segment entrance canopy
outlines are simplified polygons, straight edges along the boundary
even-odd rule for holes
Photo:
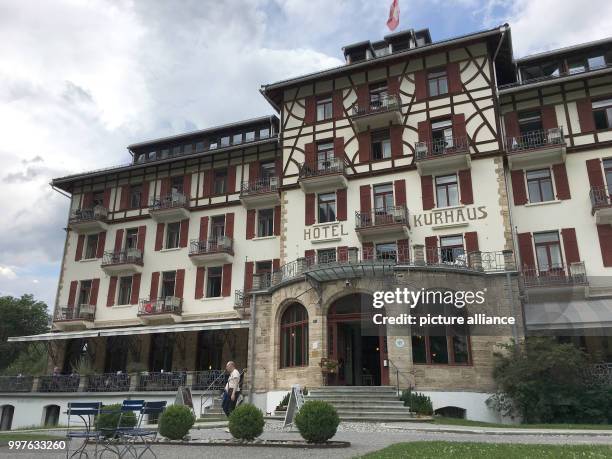
[[[160,333],[183,332],[209,330],[249,328],[249,321],[245,320],[234,320],[232,321],[202,322],[192,323],[183,323],[168,325],[127,327],[65,332],[52,332],[36,335],[9,337],[7,342],[20,342],[47,341],[68,339],[112,336],[135,335]]]

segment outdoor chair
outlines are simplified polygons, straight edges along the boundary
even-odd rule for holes
[[[119,431],[124,447],[121,453],[124,454],[129,452],[137,459],[143,456],[147,450],[156,458],[157,456],[151,447],[157,436],[157,429],[143,428],[142,425],[145,416],[158,416],[165,410],[167,401],[157,401],[155,402],[144,402],[140,410],[140,415],[137,424],[134,428],[123,428]],[[142,442],[143,448],[138,454],[136,446],[138,441]]]
[[[100,414],[102,406],[102,402],[72,402],[68,404],[67,413],[66,452],[66,458],[70,458],[76,455],[80,458],[84,456],[89,457],[86,448],[91,441],[95,444],[94,457],[97,457],[97,450],[99,441],[102,434],[93,427],[94,418]],[[82,444],[70,455],[70,446],[73,439],[82,440]],[[78,417],[83,422],[79,424],[79,430],[74,430],[74,417]],[[73,424],[71,427],[71,420],[73,420]]]

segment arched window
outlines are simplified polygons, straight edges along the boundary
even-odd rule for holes
[[[43,408],[43,426],[57,426],[59,422],[60,408],[58,405],[48,405]]]
[[[14,411],[14,406],[10,405],[4,405],[0,407],[0,431],[12,430],[12,426]]]
[[[282,316],[280,325],[281,353],[281,367],[284,368],[308,365],[308,315],[306,309],[301,305],[296,303],[289,306],[284,312]]]

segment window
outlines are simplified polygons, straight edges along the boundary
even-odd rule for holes
[[[221,297],[222,272],[222,267],[212,267],[207,270],[208,272],[206,295],[207,298]]]
[[[321,223],[334,222],[336,219],[336,193],[327,193],[325,194],[318,194],[318,222]]]
[[[559,273],[559,271],[563,272],[563,262],[562,258],[558,232],[554,232],[536,233],[533,235],[539,272],[542,275]]]
[[[260,168],[260,178],[266,182],[271,178],[276,177],[276,166],[275,162],[264,162],[266,163],[261,163]]]
[[[130,209],[137,209],[141,207],[141,203],[143,198],[142,193],[142,186],[140,185],[134,185],[130,187]]]
[[[607,129],[612,128],[612,99],[606,99],[593,102],[592,106],[596,129]]]
[[[560,66],[558,62],[549,62],[547,63],[521,68],[521,73],[523,81],[526,81],[540,78],[553,77],[558,77],[560,74]]]
[[[130,304],[131,300],[132,276],[125,276],[120,278],[119,283],[119,291],[118,295],[117,304],[121,305],[125,305]]]
[[[372,108],[379,108],[384,106],[387,100],[388,94],[388,88],[386,82],[380,82],[378,83],[372,84],[369,86],[370,104]]]
[[[428,84],[429,96],[432,97],[443,95],[448,93],[448,82],[446,70],[431,72],[428,75]]]
[[[376,244],[376,260],[397,260],[397,246],[395,242],[391,242],[389,243],[384,243]]]
[[[527,141],[529,140],[529,134],[534,132],[538,132],[543,130],[540,111],[536,110],[536,111],[521,112],[518,116],[518,119],[520,135]],[[531,136],[535,139],[540,136]]]
[[[195,146],[195,150],[196,152],[200,152],[204,151],[205,147],[205,145],[203,141],[199,141],[201,142],[197,142]]]
[[[241,133],[239,134],[234,134],[232,138],[232,144],[238,144],[242,143],[243,139],[243,134]]]
[[[334,161],[334,151],[333,142],[329,142],[325,141],[327,142],[317,143],[317,171],[325,171],[329,170],[333,167]]]
[[[529,196],[529,201],[534,203],[554,200],[553,188],[550,171],[549,169],[543,169],[539,170],[527,171],[526,175],[527,179],[527,184]]]
[[[185,190],[184,189],[184,180],[183,176],[173,176],[175,177],[171,177],[171,183],[170,181],[171,188],[171,192],[173,195],[178,193],[183,194]]]
[[[222,136],[220,140],[221,147],[229,146],[230,144],[230,137],[228,136]]]
[[[212,150],[218,148],[218,142],[215,140],[211,140],[210,144],[209,145],[209,149]]]
[[[263,128],[259,130],[259,138],[262,139],[268,138],[270,135],[270,129],[268,128]]]
[[[316,109],[317,117],[317,121],[321,121],[333,118],[332,117],[332,97],[327,97],[317,101]]]
[[[92,207],[101,206],[103,206],[104,202],[104,191],[98,191],[93,193]]]
[[[465,259],[463,244],[463,237],[460,235],[456,236],[446,236],[440,237],[440,255],[442,263],[454,263],[466,260]]]
[[[161,293],[160,297],[162,298],[171,297],[175,295],[176,272],[174,271],[167,272],[163,272],[162,275]]]
[[[192,153],[193,149],[193,144],[187,144],[183,146],[183,154],[188,154]]]
[[[604,159],[603,161],[603,165],[606,183],[607,185],[609,194],[612,194],[612,158],[608,158],[610,159]]]
[[[166,244],[165,248],[168,249],[179,248],[180,229],[180,225],[179,221],[174,223],[168,223],[166,227]]]
[[[323,264],[332,263],[336,262],[336,249],[332,248],[330,249],[322,249],[317,251],[317,261],[319,264]]]
[[[254,131],[250,131],[245,133],[245,141],[248,142],[255,140],[255,133]]]
[[[437,207],[447,207],[459,205],[459,193],[456,173],[451,175],[441,176],[435,178]]]
[[[371,134],[372,144],[372,154],[374,160],[379,160],[386,159],[391,157],[391,146],[389,130],[385,129],[383,130],[376,131]]]
[[[272,262],[270,261],[260,261],[255,263],[255,273],[258,274],[262,274],[271,273],[272,271]]]
[[[91,259],[96,258],[96,254],[98,242],[98,234],[91,234],[86,237],[85,257],[83,258],[87,259]]]
[[[211,240],[218,241],[224,237],[225,233],[225,216],[214,216],[211,220]]]
[[[137,248],[138,244],[138,229],[136,228],[126,229],[126,235],[125,246],[126,250],[135,249]]]
[[[453,140],[452,119],[445,119],[432,122],[432,154],[441,154],[448,148],[452,148],[454,144]]]
[[[214,193],[218,195],[226,193],[227,185],[227,170],[216,170],[214,173]]]
[[[92,282],[93,281],[87,280],[80,282],[80,286],[78,300],[78,304],[81,305],[85,305],[90,303],[90,298]]]
[[[394,204],[393,193],[393,188],[392,184],[384,184],[382,185],[376,185],[373,187],[374,201],[374,206],[376,213],[381,212],[385,214],[392,208]]]
[[[168,149],[162,149],[160,152],[160,158],[163,159],[168,158],[169,154],[170,154],[170,150]]]
[[[258,216],[257,237],[267,237],[273,235],[273,231],[274,209],[260,209],[258,212]]]
[[[282,315],[280,324],[281,356],[280,366],[284,368],[302,366],[308,365],[308,315],[306,310],[302,305],[295,303],[287,308]]]

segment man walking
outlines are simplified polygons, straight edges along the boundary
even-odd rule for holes
[[[236,367],[235,362],[229,361],[226,366],[226,370],[229,375],[228,381],[225,386],[224,390],[222,407],[225,414],[229,417],[229,416],[235,407],[238,399],[240,389],[239,385],[240,381],[240,373]]]

